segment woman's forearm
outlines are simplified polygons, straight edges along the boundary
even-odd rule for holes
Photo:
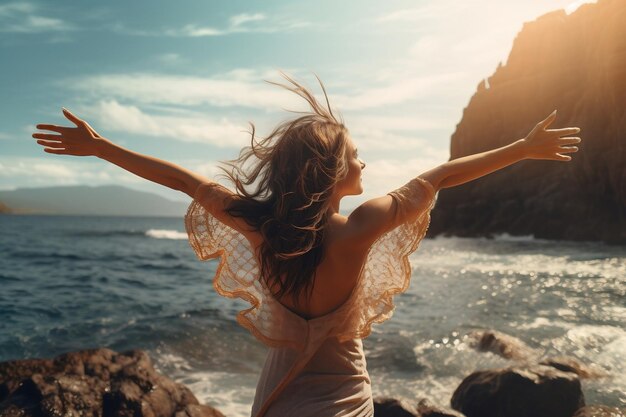
[[[102,138],[102,140],[99,144],[96,156],[114,164],[134,174],[151,181],[165,186],[172,189],[182,191],[192,197],[198,185],[206,179],[173,163],[153,157],[137,153],[124,148],[106,139]]]
[[[519,139],[511,144],[492,150],[455,159],[447,162],[439,167],[443,172],[443,178],[439,185],[440,188],[447,188],[459,185],[481,177],[513,164],[526,158],[525,139]]]
[[[448,188],[468,182],[486,175],[525,159],[554,160],[564,162],[571,161],[572,157],[564,154],[578,151],[578,146],[568,146],[581,143],[581,137],[569,136],[581,132],[579,127],[571,127],[556,129],[548,129],[556,117],[556,110],[536,125],[527,136],[508,145],[488,151],[451,160],[429,171],[423,173],[420,177],[430,182],[436,190],[443,188]]]

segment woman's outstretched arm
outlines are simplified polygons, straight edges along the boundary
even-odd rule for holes
[[[67,119],[74,123],[76,127],[69,127],[45,124],[37,124],[37,129],[50,131],[55,133],[33,133],[33,137],[38,139],[37,143],[44,146],[44,151],[49,153],[82,156],[97,156],[141,177],[172,189],[184,192],[193,199],[201,184],[209,184],[213,181],[175,164],[156,158],[134,152],[117,145],[101,136],[85,121],[77,117],[64,108],[63,113]]]
[[[390,194],[367,201],[354,210],[347,221],[353,232],[355,244],[361,244],[367,248],[382,234],[404,222],[411,221],[420,216],[422,211],[427,208],[429,196],[443,188],[453,187],[476,179],[525,159],[543,159],[569,162],[572,158],[561,154],[575,152],[579,149],[575,146],[566,146],[581,142],[581,138],[568,136],[579,132],[580,128],[546,129],[556,118],[556,111],[544,120],[538,123],[526,137],[500,148],[452,160],[419,175],[415,180],[410,182],[408,193],[412,195],[409,202],[403,210],[399,211]],[[433,188],[420,186],[418,179],[426,180]]]
[[[576,152],[578,147],[569,145],[577,144],[582,140],[578,137],[571,137],[567,136],[578,133],[580,129],[576,127],[571,127],[559,129],[546,129],[556,119],[556,109],[551,115],[537,124],[527,136],[508,145],[488,151],[451,160],[435,168],[420,175],[420,177],[429,181],[436,190],[453,187],[476,179],[525,159],[542,159],[569,162],[572,158],[561,154]]]

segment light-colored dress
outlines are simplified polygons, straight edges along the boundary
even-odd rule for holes
[[[239,297],[250,303],[250,307],[237,313],[237,321],[269,348],[263,369],[258,381],[251,417],[309,417],[340,416],[351,417],[374,416],[370,377],[367,371],[362,339],[370,335],[372,323],[380,323],[390,318],[394,311],[393,296],[406,290],[410,283],[411,267],[407,256],[415,250],[426,233],[436,198],[432,184],[418,176],[402,187],[389,193],[396,202],[396,217],[419,212],[416,220],[406,221],[377,239],[370,249],[360,276],[348,300],[337,309],[322,316],[307,320],[294,313],[276,300],[259,277],[258,263],[247,239],[239,232],[220,222],[195,200],[191,203],[185,217],[185,224],[191,245],[200,260],[222,257],[212,284],[220,295],[232,298]]]

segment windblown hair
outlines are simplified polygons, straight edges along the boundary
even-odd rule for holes
[[[318,79],[326,100],[326,106],[321,105],[309,90],[286,75],[282,74],[289,84],[270,83],[285,88],[306,100],[310,106],[310,112],[299,112],[302,116],[282,122],[267,137],[257,140],[254,126],[251,122],[251,145],[243,148],[237,159],[225,162],[226,168],[220,167],[234,184],[238,197],[234,199],[226,210],[232,216],[243,218],[248,224],[261,233],[263,240],[259,253],[261,277],[269,288],[278,285],[278,291],[273,294],[279,298],[286,294],[294,296],[295,303],[299,304],[302,293],[309,299],[315,278],[315,270],[322,260],[324,253],[324,237],[330,198],[337,183],[347,175],[346,148],[347,131],[341,119],[337,119],[331,110],[327,94],[322,82]]]

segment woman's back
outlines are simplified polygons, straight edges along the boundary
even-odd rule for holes
[[[315,276],[310,297],[301,296],[298,303],[293,295],[287,294],[280,297],[275,297],[278,302],[301,317],[307,320],[323,316],[332,312],[343,305],[348,300],[354,289],[367,256],[367,247],[356,242],[354,234],[350,234],[350,228],[347,223],[348,218],[338,215],[334,215],[329,220],[325,236],[324,252],[322,260],[315,270]],[[277,293],[278,285],[275,281],[270,288],[273,294]],[[253,240],[260,242],[260,236]]]

